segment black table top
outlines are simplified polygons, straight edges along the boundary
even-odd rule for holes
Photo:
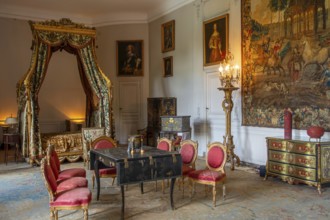
[[[120,147],[105,149],[93,149],[90,151],[94,153],[94,154],[108,158],[115,162],[121,162],[125,160],[125,159],[130,160],[137,160],[144,159],[152,157],[152,158],[169,156],[173,155],[177,155],[181,153],[177,152],[171,152],[157,149],[156,147],[143,146],[143,152],[136,152],[132,153],[127,151],[127,147]]]

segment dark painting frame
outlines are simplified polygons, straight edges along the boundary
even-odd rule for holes
[[[204,58],[203,60],[204,66],[218,65],[225,57],[228,50],[229,40],[228,36],[229,34],[229,14],[225,14],[203,22],[203,50]]]
[[[293,112],[292,128],[297,129],[306,129],[311,126],[315,125],[323,127],[326,131],[330,131],[330,66],[328,49],[330,45],[329,37],[330,23],[326,16],[326,8],[320,3],[323,1],[308,1],[305,6],[299,1],[275,1],[270,5],[268,1],[258,0],[245,0],[241,2],[242,64],[242,124],[247,126],[284,128],[284,110],[290,108]],[[312,8],[308,16],[303,16],[306,8]],[[287,5],[276,5],[283,2],[287,2]],[[280,12],[274,9],[281,7]],[[296,13],[293,17],[291,13]]]
[[[166,77],[172,77],[173,75],[173,56],[171,56],[163,58],[163,76]]]
[[[117,71],[117,76],[128,76],[126,77],[135,76],[142,76],[144,75],[144,71],[143,67],[144,61],[143,40],[125,40],[123,41],[117,41],[116,44],[116,49]]]
[[[161,45],[162,53],[168,52],[174,50],[175,48],[175,20],[171,20],[171,21],[164,23],[161,26]]]

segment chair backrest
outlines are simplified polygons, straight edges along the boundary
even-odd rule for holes
[[[192,166],[194,169],[195,167],[195,162],[197,157],[198,149],[198,143],[197,141],[189,140],[183,140],[180,144],[180,152],[182,159],[183,164],[190,166]]]
[[[55,179],[57,179],[59,174],[61,170],[60,169],[60,161],[54,147],[54,145],[48,145],[47,152],[47,160],[48,166],[49,164],[52,169],[53,173],[55,177]]]
[[[101,136],[97,138],[92,142],[91,147],[93,149],[103,149],[117,147],[117,144],[115,140],[110,137],[106,136]]]
[[[50,202],[54,201],[54,196],[56,192],[57,188],[57,182],[51,167],[48,162],[46,158],[43,158],[41,161],[41,171],[44,181],[46,187],[49,194]]]
[[[172,151],[172,141],[167,138],[163,137],[162,139],[161,137],[158,141],[157,145],[157,149],[168,151]]]
[[[224,168],[227,158],[226,146],[219,142],[213,142],[208,145],[208,148],[206,156],[206,163],[207,167],[211,170],[224,172]]]

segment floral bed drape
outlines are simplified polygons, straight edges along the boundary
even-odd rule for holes
[[[39,115],[38,95],[47,71],[48,64],[53,52],[63,49],[76,55],[80,74],[80,78],[86,95],[86,123],[87,127],[104,127],[107,135],[115,138],[113,115],[112,114],[112,105],[111,82],[101,70],[98,66],[95,51],[95,39],[96,33],[95,29],[86,27],[85,26],[73,23],[68,19],[62,19],[58,22],[54,21],[38,22],[30,22],[31,27],[33,34],[33,50],[30,68],[21,80],[17,83],[17,92],[19,127],[22,137],[22,153],[25,157],[29,157],[30,163],[38,163],[44,153],[41,146],[40,132],[38,119]]]

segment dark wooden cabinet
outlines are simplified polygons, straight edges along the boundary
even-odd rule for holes
[[[148,120],[147,131],[147,145],[152,146],[156,146],[159,133],[161,129],[161,120],[160,116],[176,116],[177,112],[177,99],[174,97],[160,97],[156,98],[148,98],[147,103]]]

